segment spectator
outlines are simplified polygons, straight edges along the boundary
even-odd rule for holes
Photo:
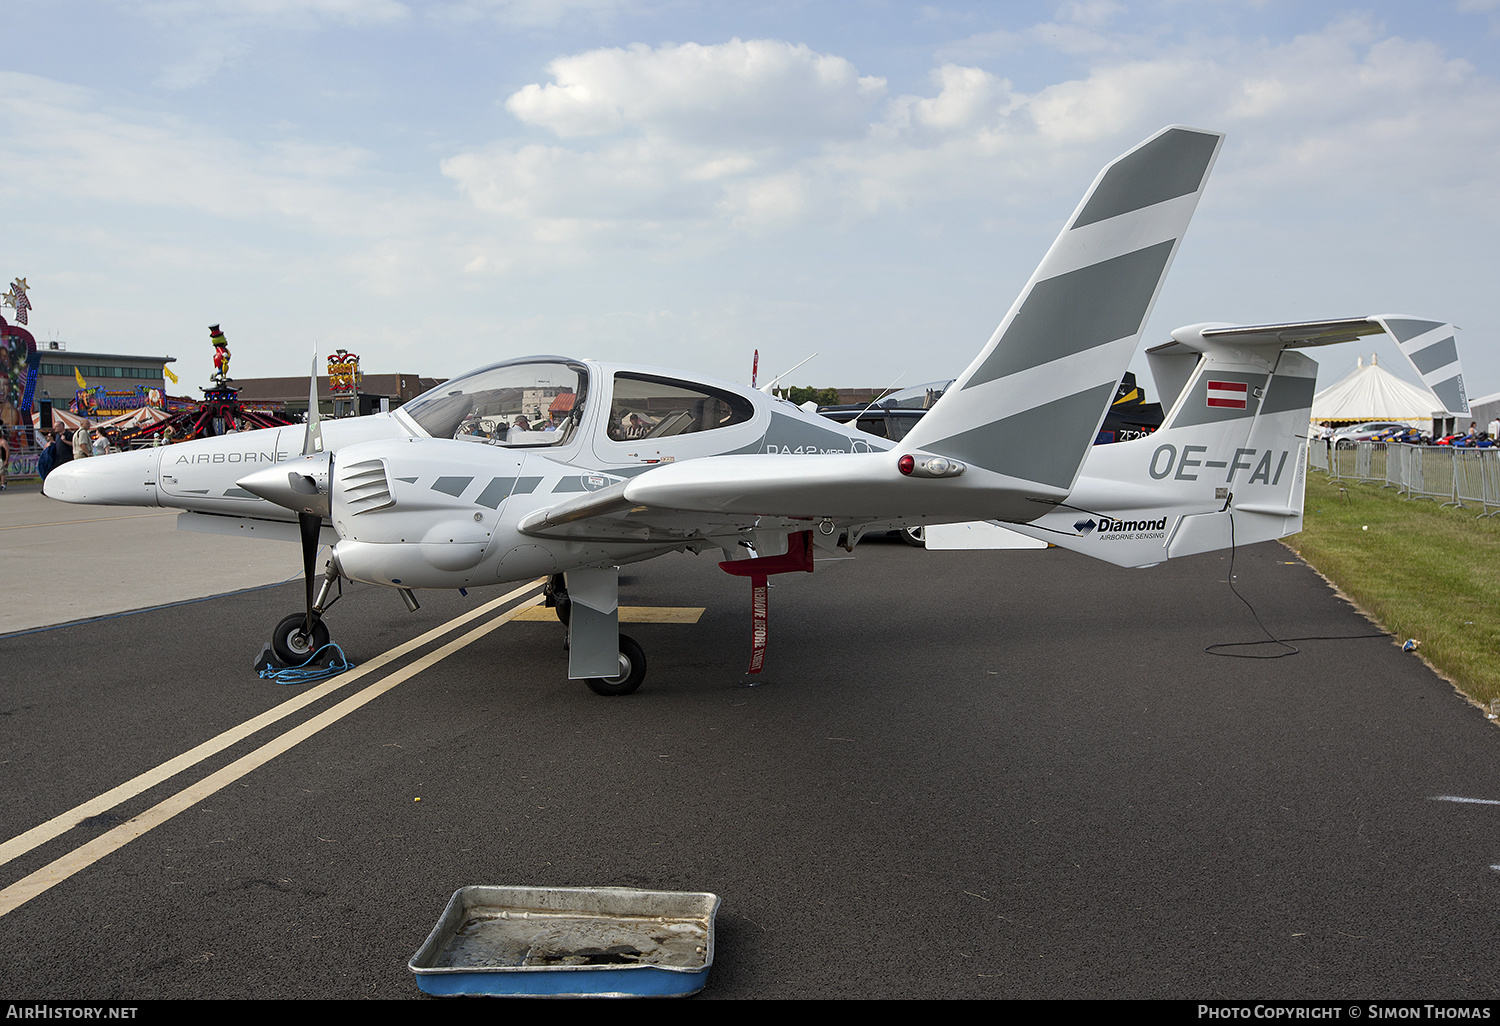
[[[53,432],[50,442],[43,450],[39,458],[39,472],[44,482],[48,473],[65,463],[73,459],[73,449],[66,440],[65,432],[59,430]]]

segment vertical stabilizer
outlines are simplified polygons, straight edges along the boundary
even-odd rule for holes
[[[1169,126],[1105,167],[982,352],[905,440],[906,445],[950,457],[1024,483],[1037,497],[1061,497],[1070,490],[1124,373],[1219,152],[1222,134]]]

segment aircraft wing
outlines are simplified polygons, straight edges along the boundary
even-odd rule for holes
[[[908,478],[897,469],[898,452],[793,456],[757,454],[719,456],[665,465],[639,476],[532,513],[518,527],[524,535],[578,540],[680,543],[690,538],[721,538],[738,532],[807,530],[812,521],[830,520],[839,529],[871,523],[900,522],[908,512],[913,523],[946,519],[971,520],[976,502],[1005,504],[1002,492],[983,470],[970,471],[975,480]],[[1050,508],[1020,501],[1020,509],[1034,516]],[[1024,489],[1015,489],[1010,496],[1015,501]]]

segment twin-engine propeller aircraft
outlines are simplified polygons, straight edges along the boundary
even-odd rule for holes
[[[673,551],[722,551],[725,571],[752,578],[756,627],[751,670],[759,670],[765,624],[765,576],[813,569],[815,551],[852,550],[865,531],[986,520],[1128,567],[1293,534],[1301,528],[1306,447],[1316,363],[1292,349],[1390,331],[1453,410],[1465,408],[1451,326],[1412,318],[1371,318],[1251,327],[1195,324],[1149,354],[1168,417],[1151,436],[1112,445],[1093,444],[1221,147],[1221,134],[1169,126],[1103,169],[991,339],[928,414],[898,444],[860,433],[755,390],[674,372],[547,356],[506,361],[451,380],[388,414],[249,432],[68,463],[47,477],[45,494],[70,502],[177,507],[181,529],[301,539],[307,583],[306,609],[280,622],[272,641],[283,662],[300,662],[329,638],[321,615],[341,577],[397,589],[414,609],[413,589],[468,588],[547,576],[550,598],[569,627],[569,674],[602,694],[628,694],[640,684],[647,664],[639,645],[618,633],[618,567]],[[316,555],[322,542],[333,543],[320,592],[315,597]]]

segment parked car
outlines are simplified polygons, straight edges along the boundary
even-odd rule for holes
[[[1334,432],[1330,439],[1335,448],[1351,448],[1355,442],[1374,440],[1376,435],[1384,431],[1395,429],[1407,429],[1413,426],[1403,422],[1379,421],[1364,423],[1340,429]]]
[[[854,423],[858,430],[893,441],[900,441],[952,383],[952,379],[911,387],[881,398],[872,404],[857,404],[822,406],[817,408],[818,414],[843,424]]]

